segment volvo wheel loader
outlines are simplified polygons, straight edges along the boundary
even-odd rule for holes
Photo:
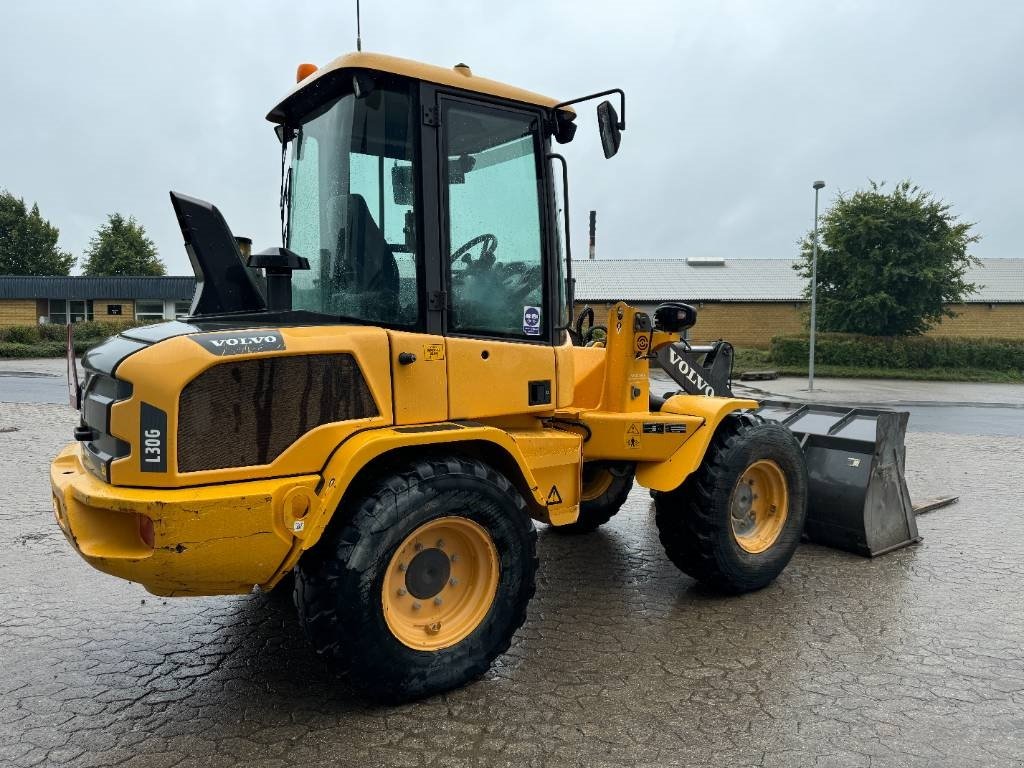
[[[604,340],[583,344],[570,323],[573,304],[565,160],[552,149],[574,137],[577,99],[563,102],[477,76],[463,65],[445,69],[372,53],[353,53],[320,68],[301,66],[297,85],[269,114],[282,145],[282,245],[243,259],[221,214],[208,203],[172,192],[172,202],[198,280],[189,318],[125,331],[84,355],[84,384],[73,383],[82,423],[50,468],[55,516],[70,543],[92,566],[161,595],[215,595],[272,589],[294,571],[294,601],[315,650],[342,662],[355,684],[381,700],[415,698],[461,685],[484,672],[525,620],[537,569],[534,520],[566,533],[591,531],[614,515],[635,483],[655,491],[656,521],[667,555],[682,571],[725,592],[744,592],[768,585],[790,561],[804,527],[809,479],[800,445],[790,430],[755,414],[755,400],[686,394],[650,399],[648,361],[696,322],[692,307],[666,303],[650,316],[620,302],[611,309]],[[613,88],[596,110],[605,155],[615,155],[625,123],[625,95]]]

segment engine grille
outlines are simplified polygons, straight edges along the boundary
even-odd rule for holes
[[[353,357],[348,354],[271,357],[216,365],[193,380],[182,391],[179,402],[177,452],[178,472],[186,472],[266,464],[272,462],[289,446],[308,431],[322,424],[375,416],[378,412],[366,382]]]

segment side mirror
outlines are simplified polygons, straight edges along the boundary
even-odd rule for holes
[[[697,312],[692,306],[682,303],[663,303],[656,308],[654,315],[654,326],[656,330],[672,333],[684,331],[694,326],[697,321]]]
[[[597,111],[598,124],[603,149],[606,159],[612,157],[618,152],[621,141],[621,133],[618,116],[610,101],[606,100],[598,104]]]

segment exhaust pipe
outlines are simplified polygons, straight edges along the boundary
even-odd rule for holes
[[[249,267],[263,269],[266,276],[268,310],[274,311],[290,311],[292,307],[292,294],[291,290],[292,272],[296,270],[308,270],[310,267],[307,259],[286,248],[280,247],[273,247],[252,255],[248,261]]]

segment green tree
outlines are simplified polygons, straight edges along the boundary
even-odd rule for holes
[[[902,181],[886,194],[883,183],[870,182],[870,188],[847,195],[840,193],[830,209],[822,215],[819,225],[817,316],[819,330],[858,333],[877,336],[900,336],[921,334],[946,317],[956,316],[948,306],[959,303],[978,288],[964,279],[969,266],[980,262],[967,249],[981,238],[971,232],[974,224],[960,222],[947,204],[908,181]],[[795,267],[808,281],[808,296],[811,272],[812,240],[810,232],[801,242],[801,258]]]
[[[117,212],[109,215],[107,223],[99,228],[85,254],[84,274],[92,276],[156,276],[166,274],[166,267],[159,257],[153,241],[147,237],[143,226],[137,223],[133,217],[126,219]]]
[[[76,261],[73,256],[57,247],[59,229],[41,217],[38,206],[34,203],[30,212],[23,199],[17,198],[6,190],[0,190],[0,275],[67,275]]]

